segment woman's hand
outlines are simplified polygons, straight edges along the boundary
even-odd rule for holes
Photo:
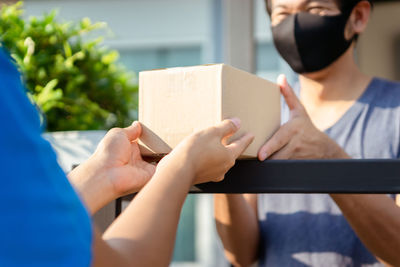
[[[161,166],[166,161],[171,161],[180,162],[190,168],[194,175],[194,179],[193,184],[209,182],[217,182],[223,180],[225,173],[234,165],[236,160],[254,139],[253,134],[247,134],[227,145],[228,138],[240,129],[240,119],[234,118],[229,120],[225,120],[216,126],[204,130],[196,133],[190,136],[183,141],[164,159],[160,162]]]
[[[87,162],[83,163],[69,174],[70,181],[78,191],[92,214],[116,198],[129,193],[137,192],[148,182],[155,172],[155,166],[144,161],[141,157],[137,140],[141,134],[141,125],[135,121],[131,126],[123,129],[117,128],[110,130],[100,143],[97,149]],[[196,178],[191,183],[201,183],[211,181],[221,181],[226,173],[234,164],[236,159],[253,140],[253,136],[248,134],[228,145],[224,145],[229,137],[235,133],[240,127],[239,119],[226,120],[217,126],[201,131],[187,138],[164,159],[159,164],[177,165],[184,164]]]
[[[226,144],[228,137],[238,130],[240,124],[238,119],[224,121],[218,125],[199,132],[186,138],[168,155],[161,160],[153,177],[139,193],[124,211],[107,230],[103,237],[109,247],[115,251],[113,255],[119,255],[126,261],[127,266],[133,262],[138,266],[168,266],[172,258],[174,242],[180,213],[190,187],[194,183],[198,183],[221,180],[225,173],[234,164],[235,160],[252,141],[253,136],[248,134],[230,144]],[[95,247],[95,254],[94,266],[107,266],[111,263],[116,262],[108,253],[100,248],[108,248],[97,239]]]
[[[75,169],[68,175],[72,183],[83,198],[91,213],[95,212],[111,201],[121,196],[139,191],[150,179],[155,171],[155,166],[144,161],[141,157],[137,140],[141,134],[141,125],[135,121],[132,125],[126,128],[115,128],[110,130],[99,144],[94,154],[84,163]]]

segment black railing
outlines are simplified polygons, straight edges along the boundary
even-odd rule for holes
[[[340,193],[349,194],[353,193],[362,194],[372,193],[377,194],[393,194],[400,193],[400,160],[385,159],[371,160],[364,160],[351,159],[349,160],[285,160],[267,161],[261,162],[257,160],[241,160],[237,161],[235,166],[227,173],[224,180],[218,183],[207,183],[193,186],[190,193],[225,193],[229,194],[240,193]],[[116,207],[117,215],[121,212],[121,201],[119,200]],[[129,200],[133,196],[128,196],[123,198]]]
[[[191,191],[193,193],[380,193],[384,194],[389,193],[400,193],[400,160],[359,160],[351,159],[349,160],[286,160],[268,161],[260,162],[256,160],[248,160],[238,161],[234,167],[228,172],[225,179],[219,183],[208,183],[194,186]]]

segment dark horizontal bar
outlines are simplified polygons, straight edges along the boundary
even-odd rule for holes
[[[368,193],[391,194],[400,193],[400,160],[359,160],[352,159],[348,160],[273,160],[261,162],[257,160],[239,160],[236,164],[226,175],[224,181],[217,183],[208,183],[197,185],[192,188],[191,193]]]

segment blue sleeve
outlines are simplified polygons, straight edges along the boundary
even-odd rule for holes
[[[41,137],[40,123],[37,111],[27,98],[21,80],[20,75],[8,55],[0,49],[0,121],[2,126],[0,133],[0,170],[1,174],[0,193],[0,234],[1,238],[0,247],[0,266],[89,266],[91,261],[91,253],[92,231],[89,215],[57,163],[55,154],[48,142]]]

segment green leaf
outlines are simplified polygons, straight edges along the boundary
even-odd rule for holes
[[[32,96],[34,100],[40,108],[45,112],[49,111],[52,108],[56,106],[60,106],[60,105],[59,101],[62,99],[63,93],[61,89],[55,89],[58,83],[58,79],[54,79],[47,83],[45,87],[37,86],[36,90],[38,93]]]
[[[0,42],[10,53],[15,60],[19,69],[23,74],[27,89],[28,97],[40,107],[47,121],[47,127],[48,131],[69,130],[84,130],[107,129],[114,126],[123,127],[129,125],[133,117],[137,116],[137,81],[133,79],[134,75],[118,63],[118,52],[104,47],[103,43],[104,37],[110,35],[105,23],[101,22],[92,23],[88,18],[76,22],[70,21],[59,23],[57,17],[57,11],[27,19],[23,17],[23,6],[20,2],[14,5],[3,5],[0,14]],[[90,38],[84,35],[90,32]]]
[[[108,65],[109,65],[115,62],[119,57],[119,53],[116,51],[112,51],[107,54],[103,55],[101,60],[103,64]]]
[[[81,28],[89,28],[91,25],[92,24],[90,19],[87,17],[86,17],[82,19],[81,24]]]
[[[72,51],[70,46],[68,42],[66,41],[65,40],[63,47],[64,45],[64,51],[65,55],[67,58],[72,56]]]

